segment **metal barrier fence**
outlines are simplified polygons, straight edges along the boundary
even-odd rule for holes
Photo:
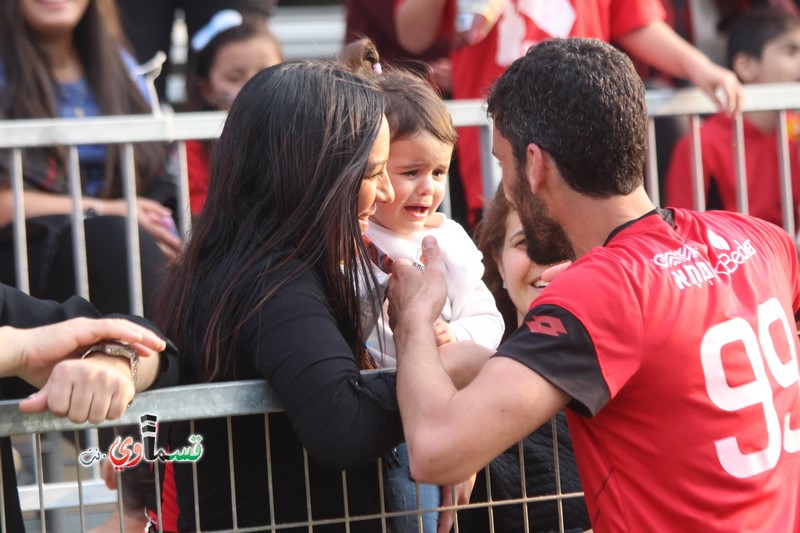
[[[244,381],[240,382],[178,387],[146,392],[138,395],[125,415],[117,421],[103,423],[96,427],[111,427],[140,424],[139,416],[143,413],[156,414],[159,423],[222,417],[228,417],[228,428],[232,416],[266,413],[274,413],[281,410],[279,401],[265,381]],[[41,447],[37,444],[37,463],[36,484],[20,488],[22,507],[26,510],[38,510],[42,530],[48,530],[44,509],[75,507],[79,510],[81,531],[86,529],[86,506],[99,503],[118,502],[121,516],[123,507],[122,496],[106,489],[101,482],[84,480],[86,470],[77,459],[75,465],[77,481],[48,485],[43,481]],[[77,425],[47,413],[28,415],[20,413],[15,401],[0,402],[0,436],[35,433],[39,444],[39,434],[49,432],[80,431],[88,424]],[[488,509],[489,516],[509,506],[516,506],[520,517],[526,513],[528,505],[556,501],[559,507],[566,499],[583,497],[581,493],[565,493],[560,491],[558,453],[552,457],[557,489],[554,493],[540,496],[529,496],[525,482],[519,488],[519,497],[513,499],[491,500],[491,471],[487,468],[486,477],[487,502],[460,506],[444,504],[434,510],[455,509],[457,524],[459,514],[471,509]],[[399,514],[382,510],[379,515],[350,517],[286,524],[271,523],[251,529],[244,528],[232,530],[280,531],[287,528],[301,526],[313,532],[315,526],[340,524],[373,518],[382,520],[382,531],[387,532],[386,519]],[[232,461],[233,452],[232,437],[229,429],[228,439],[232,457],[208,457],[205,460]],[[520,480],[525,480],[525,460],[519,457]],[[527,518],[518,531],[529,531]],[[488,532],[497,530],[491,518]],[[554,449],[558,435],[554,428],[553,433]],[[0,508],[0,516],[6,516],[5,510]],[[235,481],[232,475],[229,483],[233,486]],[[364,379],[371,378],[368,371]],[[155,484],[160,483],[156,474]],[[381,468],[380,460],[376,468]]]
[[[108,117],[80,119],[26,120],[0,122],[0,150],[8,151],[15,207],[14,221],[25,220],[21,150],[28,147],[51,146],[68,146],[69,178],[73,203],[72,221],[82,221],[83,213],[76,145],[114,143],[123,145],[123,188],[130,215],[126,223],[131,277],[129,289],[133,313],[142,314],[142,291],[139,270],[137,221],[135,205],[136,192],[133,167],[133,145],[138,142],[164,141],[177,143],[179,158],[179,227],[182,235],[187,235],[190,227],[186,162],[184,140],[217,138],[225,119],[224,113],[187,113],[156,117],[144,116]],[[77,426],[49,415],[22,415],[14,402],[0,402],[0,436],[32,434],[36,452],[36,484],[19,488],[23,510],[39,512],[42,529],[46,527],[45,510],[75,507],[80,512],[81,529],[85,528],[84,509],[95,504],[114,502],[122,509],[122,497],[106,489],[96,468],[87,470],[76,465],[78,482],[44,483],[40,434],[82,430],[89,426]],[[137,425],[139,413],[157,412],[160,421],[182,420],[274,412],[280,408],[269,387],[264,382],[242,382],[168,389],[140,394],[123,420],[100,426]],[[700,116],[715,112],[713,105],[698,89],[649,91],[647,97],[650,120],[646,186],[655,203],[660,204],[660,186],[657,166],[655,117],[687,117],[692,138],[693,180],[697,209],[705,209],[699,132]],[[779,111],[778,143],[781,201],[784,229],[794,236],[796,229],[789,161],[786,110],[800,109],[800,83],[746,87],[745,111]],[[491,158],[491,124],[480,101],[447,102],[456,126],[479,126],[481,134],[481,149],[485,191],[493,191],[499,182],[499,170]],[[519,498],[497,501],[491,500],[476,507],[487,508],[491,518],[493,509],[509,506],[519,506],[525,521],[520,530],[528,531],[527,504],[548,501],[556,501],[558,513],[566,499],[582,497],[580,493],[563,494],[559,490],[546,496],[528,497],[526,484],[521,482]],[[746,213],[748,209],[742,121],[740,117],[736,122],[732,155],[737,173],[738,210]],[[77,293],[85,297],[89,294],[83,224],[72,224]],[[14,223],[16,271],[28,272],[25,224]],[[558,450],[554,444],[553,469],[560,480]],[[520,447],[520,479],[524,480],[525,461]],[[26,292],[30,286],[25,275],[17,285]],[[266,523],[266,529],[276,531],[283,528]],[[390,514],[380,514],[386,531],[386,519]],[[304,524],[311,532],[317,523]],[[454,507],[461,513],[471,506]],[[559,522],[564,531],[564,518],[560,513]],[[0,533],[7,530],[0,519]]]

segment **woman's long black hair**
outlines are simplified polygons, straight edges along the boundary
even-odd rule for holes
[[[373,367],[364,346],[359,318],[358,271],[369,272],[357,220],[358,193],[383,116],[383,99],[371,83],[332,63],[306,62],[276,65],[256,75],[243,88],[232,107],[213,157],[208,200],[183,257],[172,267],[160,295],[159,323],[180,348],[185,346],[189,332],[205,331],[205,339],[192,339],[193,345],[202,346],[201,382],[233,376],[243,325],[303,269],[315,269],[321,279],[340,330],[350,345],[360,368]],[[214,303],[208,323],[198,324],[195,309],[206,300]],[[288,262],[300,262],[301,268],[286,269]]]

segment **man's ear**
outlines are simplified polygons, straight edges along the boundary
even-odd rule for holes
[[[756,81],[760,70],[760,59],[752,56],[744,52],[737,52],[732,59],[731,67],[734,72],[742,83],[752,83]]]
[[[525,171],[529,187],[532,193],[536,194],[543,181],[545,174],[545,154],[541,148],[535,143],[531,143],[527,145]]]

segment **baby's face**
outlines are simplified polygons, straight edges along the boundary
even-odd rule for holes
[[[388,204],[378,205],[374,218],[379,224],[400,234],[411,234],[424,229],[429,218],[440,205],[444,197],[453,146],[443,142],[427,131],[423,131],[413,137],[392,141],[390,147],[388,171],[395,193],[395,200]]]
[[[753,83],[775,83],[796,82],[800,81],[800,28],[787,32],[767,42],[762,51],[761,57],[755,68]]]
[[[219,48],[209,71],[208,80],[200,83],[200,91],[207,104],[215,109],[228,111],[233,101],[246,82],[260,71],[281,62],[278,52],[268,37],[258,36],[246,40],[230,42]]]

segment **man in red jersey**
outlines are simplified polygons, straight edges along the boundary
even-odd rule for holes
[[[545,40],[512,64],[494,86],[487,104],[494,121],[494,153],[501,162],[505,188],[524,225],[529,255],[539,264],[553,261],[552,243],[569,242],[576,258],[534,301],[523,325],[491,356],[471,345],[461,345],[464,358],[489,357],[470,384],[458,391],[441,367],[432,326],[444,300],[442,265],[434,239],[423,241],[425,272],[396,262],[389,291],[398,355],[398,395],[414,478],[422,482],[452,483],[461,481],[565,407],[594,531],[799,531],[800,425],[797,319],[800,302],[800,268],[792,239],[779,227],[742,214],[658,209],[643,188],[647,122],[644,88],[628,57],[596,39]]]

